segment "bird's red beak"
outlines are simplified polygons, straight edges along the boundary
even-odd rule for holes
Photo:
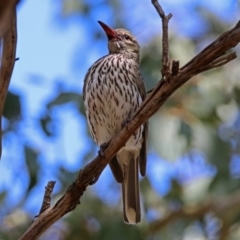
[[[120,38],[115,31],[104,23],[100,21],[97,22],[101,25],[101,26],[105,32],[109,40],[114,39],[120,40]]]

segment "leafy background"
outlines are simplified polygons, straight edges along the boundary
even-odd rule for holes
[[[154,87],[160,78],[161,60],[161,22],[150,1],[116,0],[98,0],[94,1],[66,0],[38,1],[21,1],[18,7],[18,48],[17,55],[20,59],[16,63],[3,114],[3,151],[0,166],[0,240],[17,239],[24,232],[40,209],[45,186],[49,180],[57,180],[54,191],[53,202],[60,198],[76,177],[78,170],[86,165],[97,153],[97,149],[88,132],[82,100],[82,88],[84,75],[93,62],[107,53],[106,38],[96,20],[100,20],[113,27],[125,27],[135,34],[141,45],[141,69],[148,90]],[[189,217],[189,215],[177,217],[177,213],[182,209],[189,213],[198,209],[206,203],[219,199],[222,205],[229,203],[229,199],[239,201],[240,173],[240,116],[239,112],[240,98],[240,61],[237,59],[227,65],[197,76],[176,92],[150,120],[150,130],[148,148],[148,167],[147,176],[140,182],[143,214],[141,225],[129,226],[123,223],[120,186],[115,182],[108,168],[104,170],[98,182],[87,190],[82,199],[81,204],[75,211],[65,216],[48,230],[40,239],[154,239],[240,239],[240,204],[230,205],[228,211],[216,211],[213,207],[208,211]],[[171,1],[161,0],[164,11],[174,14],[170,22],[170,59],[180,60],[182,66],[204,47],[222,33],[232,27],[239,19],[239,1],[196,0],[190,1],[183,0]],[[164,225],[153,227],[156,222],[165,220],[171,213],[174,217]],[[236,47],[236,52],[240,54],[240,48]]]

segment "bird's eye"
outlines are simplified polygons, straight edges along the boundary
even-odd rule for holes
[[[127,35],[125,34],[124,36],[126,40],[130,40],[130,39],[129,35]]]

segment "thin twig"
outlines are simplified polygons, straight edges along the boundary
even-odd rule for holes
[[[152,0],[152,4],[153,4],[161,19],[163,20],[165,18],[165,14],[163,9],[160,4],[159,4],[157,0]]]
[[[55,185],[56,181],[49,181],[46,187],[45,186],[45,191],[43,200],[42,205],[40,210],[39,215],[44,211],[49,208],[51,204],[52,192]]]
[[[163,33],[162,42],[162,69],[161,71],[164,81],[166,78],[167,80],[170,73],[170,71],[169,66],[170,68],[169,58],[168,33],[168,25],[170,18],[171,20],[172,15],[171,13],[166,16],[164,11],[161,6],[158,2],[157,0],[152,0],[152,3],[157,11],[162,20],[162,35]]]

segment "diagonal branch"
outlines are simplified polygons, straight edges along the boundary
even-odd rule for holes
[[[163,77],[151,92],[135,114],[131,122],[130,122],[112,139],[102,155],[97,157],[80,171],[75,182],[69,186],[66,192],[57,202],[57,203],[40,214],[31,225],[20,239],[23,240],[36,239],[49,227],[67,213],[73,210],[80,202],[80,198],[90,183],[95,179],[97,179],[103,170],[119,150],[127,141],[132,134],[149,118],[153,115],[172,94],[180,87],[191,78],[199,73],[225,64],[236,58],[236,53],[224,54],[230,49],[236,46],[240,41],[240,22],[234,28],[228,31],[223,34],[184,66],[178,70],[178,63],[174,61],[175,71],[169,74],[166,79],[163,75]]]

